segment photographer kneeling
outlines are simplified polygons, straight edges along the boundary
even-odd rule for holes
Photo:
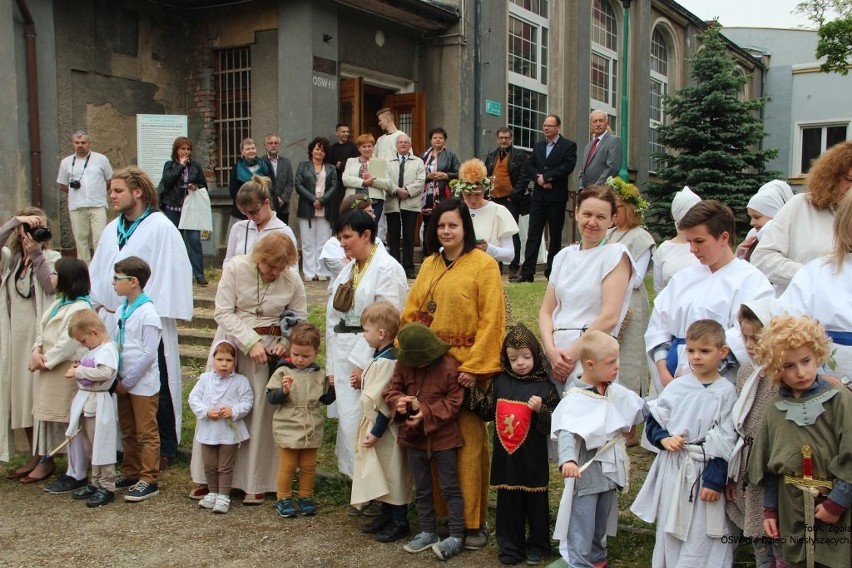
[[[54,271],[54,264],[60,257],[59,252],[48,249],[51,236],[44,211],[34,207],[27,207],[0,227],[0,243],[4,243],[0,257],[0,462],[8,462],[13,455],[13,430],[24,429],[31,449],[34,445],[33,392],[34,374],[28,370],[29,357],[24,356],[32,351],[44,308],[52,301],[56,286],[51,277]],[[11,479],[19,479],[25,483],[39,481],[50,475],[55,468],[52,459],[42,460],[40,456],[34,454],[29,461],[6,476]]]

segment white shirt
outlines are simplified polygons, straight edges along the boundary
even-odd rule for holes
[[[227,265],[234,256],[250,254],[258,240],[274,232],[280,232],[289,237],[298,251],[298,245],[296,237],[292,229],[274,214],[261,231],[258,232],[257,226],[255,222],[251,220],[245,220],[235,223],[230,230],[228,238],[228,244],[225,257],[223,263],[223,267]]]
[[[80,181],[80,189],[74,189],[69,186],[68,193],[68,202],[69,210],[88,207],[107,207],[107,183],[113,175],[113,171],[108,159],[102,154],[91,151],[87,157],[79,158],[75,153],[65,158],[61,161],[56,183],[68,186],[72,180]]]

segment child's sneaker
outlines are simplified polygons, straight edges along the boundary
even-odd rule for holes
[[[199,502],[199,507],[206,509],[213,509],[217,501],[218,493],[208,492]]]
[[[222,494],[218,494],[215,503],[212,509],[212,513],[224,514],[228,513],[230,505],[230,500],[229,496]]]
[[[302,515],[307,516],[312,516],[316,514],[316,507],[315,503],[312,498],[298,498],[298,506],[300,511]]]
[[[480,550],[486,546],[488,539],[488,530],[486,526],[480,529],[468,530],[464,539],[464,548],[467,550]]]
[[[436,533],[422,532],[413,537],[413,539],[403,546],[404,550],[410,553],[418,553],[430,548],[440,541]]]
[[[432,546],[432,550],[439,559],[446,560],[460,553],[463,548],[463,540],[462,538],[450,536]]]
[[[72,491],[72,499],[79,500],[86,500],[96,493],[99,488],[91,484],[88,484],[85,486]]]
[[[134,502],[141,502],[159,494],[157,483],[150,483],[143,481],[139,481],[130,489],[125,497],[125,501]]]
[[[125,490],[130,489],[138,483],[139,479],[132,479],[126,478],[120,474],[115,476],[115,483],[116,491]]]
[[[87,508],[97,508],[111,503],[115,500],[115,496],[114,492],[108,491],[102,488],[98,488],[92,496],[90,496],[85,502]]]
[[[298,512],[290,498],[282,498],[276,502],[276,510],[279,516],[283,518],[291,518],[297,516]]]

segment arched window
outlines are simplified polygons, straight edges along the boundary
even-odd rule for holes
[[[666,119],[663,104],[663,97],[667,94],[669,79],[669,50],[665,35],[657,27],[652,34],[650,56],[650,119],[649,152],[665,152],[665,147],[658,142],[658,136],[657,127],[666,123]],[[656,172],[659,164],[652,156],[649,165],[649,171]]]
[[[616,124],[618,65],[618,30],[615,15],[609,0],[594,0],[592,11],[591,80],[590,107],[608,112],[610,126],[615,128]]]

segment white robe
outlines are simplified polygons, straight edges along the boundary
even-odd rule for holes
[[[327,351],[326,373],[335,377],[336,402],[329,407],[328,415],[339,419],[336,442],[339,471],[351,478],[354,472],[355,442],[356,433],[361,419],[360,391],[351,387],[349,378],[354,368],[364,369],[373,357],[373,352],[361,333],[335,333],[333,329],[346,315],[333,308],[334,291],[341,284],[350,280],[355,261],[353,260],[343,268],[336,279],[328,302],[326,325]],[[408,285],[404,269],[383,247],[378,246],[356,289],[353,309],[347,314],[359,316],[368,305],[378,301],[387,301],[402,311],[408,291]]]
[[[652,258],[653,263],[654,285],[655,294],[659,295],[660,293],[674,275],[680,271],[688,267],[700,264],[699,260],[692,254],[688,243],[677,243],[669,241],[664,241],[654,252]]]
[[[225,257],[223,261],[223,267],[229,263],[235,255],[247,255],[251,253],[257,241],[266,236],[275,232],[280,232],[289,237],[298,251],[298,242],[292,229],[274,214],[260,232],[258,232],[256,222],[247,219],[236,223],[231,227],[228,236],[228,242]]]
[[[643,399],[628,389],[618,384],[611,384],[604,397],[587,389],[571,388],[554,411],[551,421],[551,439],[557,441],[560,431],[564,430],[581,437],[585,443],[587,450],[601,448],[614,438],[619,437],[612,446],[596,454],[592,460],[601,462],[601,472],[619,487],[626,488],[629,478],[629,461],[623,434],[642,420]],[[572,507],[575,478],[566,478],[555,525],[553,538],[559,541],[559,548],[564,560],[568,561],[567,539]],[[614,500],[607,528],[607,534],[614,537],[617,527],[617,500]],[[586,464],[577,464],[580,468]]]
[[[518,226],[510,212],[505,206],[486,200],[480,208],[470,210],[476,238],[481,239],[488,243],[486,253],[500,262],[507,263],[511,262],[514,256],[513,236],[519,233]]]
[[[728,346],[739,361],[747,361],[748,357],[743,344],[737,321],[738,312],[742,303],[754,299],[774,296],[774,290],[764,275],[747,262],[736,258],[715,272],[702,264],[687,268],[675,274],[657,298],[645,336],[645,344],[652,376],[653,385],[657,393],[662,392],[663,386],[656,365],[653,360],[653,351],[659,345],[675,338],[685,338],[687,327],[696,320],[709,319],[718,322],[726,331]],[[690,372],[684,343],[678,347],[678,366],[673,376],[677,377]],[[724,374],[733,384],[735,380],[735,371]]]
[[[619,243],[614,243],[582,251],[578,244],[570,245],[558,253],[554,259],[549,282],[556,292],[557,304],[552,316],[554,333],[553,339],[555,346],[561,349],[569,346],[580,337],[582,329],[594,320],[600,314],[602,307],[601,284],[606,277],[618,264],[624,256],[631,260],[632,277],[624,296],[617,324],[610,330],[604,330],[611,335],[616,336],[628,309],[636,273],[629,252],[625,246]],[[565,384],[557,383],[557,389],[561,395],[566,383],[582,373],[582,366],[578,361]]]
[[[847,254],[839,271],[836,263],[827,257],[814,260],[804,265],[793,278],[789,286],[779,300],[784,305],[790,308],[791,312],[814,317],[829,331],[852,333],[852,254]],[[852,346],[841,345],[833,341],[829,350],[837,367],[832,369],[824,365],[822,370],[826,374],[839,377],[852,377]]]
[[[777,296],[781,295],[789,284],[795,274],[803,264],[831,253],[833,249],[833,229],[834,213],[829,209],[818,209],[809,202],[809,193],[795,195],[781,208],[771,224],[760,237],[759,243],[751,257],[751,263],[763,272],[777,289]]]
[[[728,381],[719,380],[706,387],[691,373],[680,377],[670,383],[657,399],[648,403],[655,420],[672,435],[680,435],[686,440],[689,450],[678,452],[659,451],[648,473],[644,484],[631,507],[631,511],[645,522],[656,523],[656,540],[652,563],[653,568],[662,568],[675,566],[715,568],[732,565],[733,545],[723,541],[722,537],[732,534],[725,513],[724,497],[714,502],[704,502],[699,497],[701,483],[696,481],[705,461],[715,458],[730,459],[736,438],[732,416],[732,410],[736,400],[736,390]],[[703,441],[703,450],[696,444]]]
[[[115,262],[131,256],[138,256],[150,264],[152,274],[144,289],[145,293],[151,298],[162,322],[162,338],[169,377],[169,386],[174,412],[177,438],[180,442],[182,415],[182,382],[176,319],[190,321],[193,315],[192,277],[191,266],[181,234],[171,221],[159,212],[153,212],[141,222],[123,248],[119,251],[117,230],[118,218],[109,223],[103,233],[89,268],[92,289],[90,295],[93,306],[103,306],[107,311],[100,311],[110,336],[114,337],[117,326],[117,318],[114,312],[119,308],[123,299],[115,294],[112,284]]]

